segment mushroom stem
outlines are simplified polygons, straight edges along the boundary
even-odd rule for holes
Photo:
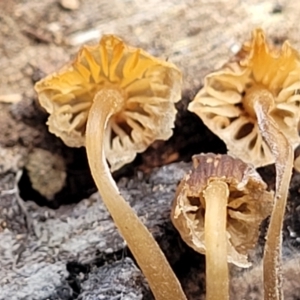
[[[156,300],[168,300],[172,299],[185,300],[186,298],[178,281],[164,255],[154,238],[129,205],[120,194],[116,184],[113,179],[107,164],[104,152],[104,133],[108,122],[111,116],[120,110],[123,103],[123,97],[119,91],[111,89],[104,89],[96,94],[89,112],[86,131],[86,146],[88,159],[93,177],[104,202],[116,225],[134,256],[139,266],[147,279],[151,289],[154,295]]]
[[[258,125],[262,135],[272,152],[275,158],[276,176],[276,187],[274,205],[270,220],[266,241],[264,253],[264,300],[276,300],[283,299],[282,290],[281,258],[282,238],[281,230],[282,231],[285,209],[287,201],[288,191],[292,173],[293,163],[293,149],[285,136],[280,130],[275,122],[270,115],[274,103],[274,99],[271,93],[264,89],[257,88],[251,90],[247,97],[252,100],[254,110],[258,121]]]
[[[206,257],[206,300],[224,300],[229,299],[229,281],[227,257],[227,237],[226,228],[227,224],[226,220],[227,216],[227,206],[229,194],[229,190],[227,184],[224,182],[219,180],[215,180],[210,182],[208,186],[203,193],[205,201],[205,235]]]

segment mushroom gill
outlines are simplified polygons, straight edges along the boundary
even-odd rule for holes
[[[248,261],[248,251],[255,247],[258,237],[260,224],[271,212],[273,201],[273,193],[266,191],[267,187],[253,167],[228,155],[217,155],[209,153],[193,156],[193,168],[183,179],[178,187],[174,201],[171,216],[173,223],[186,243],[196,251],[206,255],[206,298],[211,300],[228,299],[229,295],[228,285],[229,281],[228,268],[228,262],[243,268],[248,267],[252,264]]]
[[[288,42],[284,43],[281,49],[266,43],[264,34],[262,30],[258,29],[253,32],[252,40],[245,43],[239,53],[219,70],[208,75],[205,79],[204,87],[199,91],[195,98],[190,104],[188,109],[198,115],[208,127],[226,143],[229,153],[241,158],[246,162],[251,163],[258,167],[274,163],[275,159],[258,126],[257,116],[249,99],[249,93],[259,90],[268,91],[272,97],[271,105],[269,113],[280,129],[288,139],[291,145],[296,148],[300,141],[297,128],[300,116],[300,62],[298,52],[292,48]]]
[[[252,40],[245,43],[240,52],[220,70],[211,74],[206,77],[204,86],[196,96],[193,102],[189,104],[189,109],[199,115],[205,124],[226,143],[229,152],[247,162],[252,163],[257,167],[264,166],[275,162],[276,172],[276,186],[274,206],[270,221],[265,249],[264,262],[265,299],[282,299],[280,266],[282,237],[281,233],[290,180],[293,166],[293,150],[300,142],[298,127],[300,116],[300,58],[298,52],[286,41],[280,49],[266,42],[264,33],[260,28],[253,32]]]
[[[36,84],[35,88],[38,93],[40,103],[50,115],[48,120],[49,130],[63,140],[68,146],[75,147],[86,146],[90,169],[100,194],[116,225],[127,244],[148,281],[151,289],[157,300],[164,300],[175,299],[182,300],[186,299],[179,282],[158,245],[151,234],[129,205],[121,195],[111,174],[107,162],[109,162],[112,171],[133,160],[137,153],[144,151],[155,139],[168,139],[171,135],[176,112],[174,103],[180,100],[181,82],[181,73],[173,64],[154,58],[141,49],[130,47],[117,37],[110,35],[103,37],[97,46],[84,46],[73,62],[57,73],[50,75]]]
[[[104,144],[106,158],[110,164],[111,171],[117,170],[125,164],[131,162],[139,152],[143,152],[153,141],[159,139],[166,140],[171,136],[176,112],[174,103],[180,100],[181,86],[181,75],[177,68],[170,63],[154,58],[144,51],[125,45],[122,40],[114,36],[108,35],[102,38],[98,46],[84,46],[78,54],[75,60],[57,73],[51,75],[36,84],[36,89],[39,94],[39,101],[50,115],[48,121],[49,131],[62,138],[67,145],[71,147],[85,146],[85,135],[88,113],[93,102],[94,96],[103,89],[113,90],[119,93],[122,99],[116,110],[107,123]]]

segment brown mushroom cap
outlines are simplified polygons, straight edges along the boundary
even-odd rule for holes
[[[39,95],[39,101],[50,115],[48,121],[49,131],[60,137],[68,146],[75,147],[85,146],[85,132],[87,117],[95,95],[104,88],[117,90],[122,96],[124,100],[120,107],[119,112],[111,117],[107,125],[105,140],[105,155],[111,166],[111,170],[115,170],[134,159],[137,152],[142,152],[156,139],[168,139],[172,134],[172,129],[176,113],[174,105],[181,97],[181,73],[173,64],[154,58],[142,50],[125,45],[121,39],[111,35],[107,35],[102,38],[97,46],[84,46],[78,54],[74,62],[55,74],[47,77],[36,84],[35,88]]]
[[[239,157],[246,162],[253,164],[257,167],[274,163],[274,157],[262,136],[258,127],[256,117],[250,105],[247,104],[245,95],[250,88],[261,86],[274,96],[274,108],[270,114],[294,148],[300,143],[298,132],[298,124],[300,117],[300,62],[298,52],[292,48],[288,42],[284,43],[280,50],[266,43],[264,34],[262,30],[258,29],[253,32],[252,40],[244,44],[243,48],[233,60],[228,63],[220,70],[211,74],[206,77],[204,86],[189,105],[189,110],[199,115],[205,124],[226,143],[229,153]]]
[[[253,249],[257,241],[260,223],[270,214],[273,202],[273,193],[266,191],[267,186],[253,167],[240,160],[227,155],[203,154],[193,156],[193,169],[187,174],[178,187],[172,210],[172,221],[186,243],[196,251],[205,254],[205,230],[204,226],[205,206],[205,200],[203,196],[203,192],[210,183],[215,180],[220,180],[225,182],[228,186],[230,191],[227,211],[228,255],[228,262],[232,263],[240,267],[248,267],[251,265],[248,261],[247,256],[248,250]]]

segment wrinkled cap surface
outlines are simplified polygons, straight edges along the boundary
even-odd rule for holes
[[[273,95],[275,104],[270,114],[293,146],[296,147],[300,141],[298,133],[298,124],[300,117],[300,63],[298,53],[286,42],[278,49],[266,43],[264,33],[259,28],[253,32],[252,40],[246,43],[238,54],[220,70],[207,76],[203,87],[189,106],[189,110],[197,114],[209,128],[226,143],[229,153],[253,164],[257,167],[274,163],[274,157],[262,137],[258,127],[256,117],[243,106],[245,95],[249,89],[258,86],[265,88]]]
[[[195,250],[200,253],[205,254],[205,230],[204,226],[205,218],[205,199],[202,193],[210,183],[215,180],[220,180],[226,182],[230,191],[227,210],[228,262],[232,263],[240,267],[248,267],[251,265],[248,261],[247,254],[249,250],[254,248],[258,239],[260,223],[270,214],[273,202],[273,193],[266,191],[267,186],[260,177],[253,167],[243,162],[228,155],[202,154],[193,157],[193,168],[183,179],[177,189],[176,195],[173,204],[171,216],[173,223],[186,243]]]
[[[130,47],[124,44],[123,40],[111,35],[107,35],[102,38],[97,46],[84,46],[79,52],[74,61],[58,72],[50,75],[36,84],[35,88],[38,94],[40,103],[50,115],[48,121],[49,131],[58,136],[70,147],[79,147],[85,145],[85,133],[87,118],[95,94],[104,88],[117,90],[124,99],[122,109],[109,120],[105,134],[105,154],[113,171],[133,160],[137,152],[142,152],[156,139],[168,139],[171,135],[176,113],[174,105],[181,97],[181,73],[173,64],[154,58],[141,49]]]

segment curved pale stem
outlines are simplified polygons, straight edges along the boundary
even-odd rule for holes
[[[280,130],[275,122],[270,115],[272,109],[274,104],[274,100],[271,93],[263,89],[257,89],[251,91],[248,97],[252,98],[253,107],[256,113],[259,128],[263,137],[273,154],[275,159],[276,175],[276,187],[274,205],[270,220],[266,241],[264,253],[264,300],[276,300],[283,299],[282,290],[281,254],[282,242],[282,230],[284,217],[288,194],[289,185],[291,178],[293,163],[293,150],[285,135]]]
[[[168,300],[172,299],[185,300],[186,298],[182,290],[180,283],[174,274],[163,253],[153,237],[145,226],[137,216],[133,210],[121,195],[112,177],[108,167],[104,153],[104,148],[103,144],[106,125],[111,115],[120,110],[120,106],[123,100],[120,93],[109,89],[96,95],[88,117],[86,132],[86,146],[89,163],[93,177],[104,202],[121,234],[125,240],[147,280],[154,295],[156,300]]]
[[[227,218],[227,206],[229,194],[229,190],[227,184],[222,181],[217,180],[210,183],[203,193],[205,200],[205,235],[206,257],[206,300],[224,300],[229,299],[229,281],[227,255],[227,234],[226,230]]]

